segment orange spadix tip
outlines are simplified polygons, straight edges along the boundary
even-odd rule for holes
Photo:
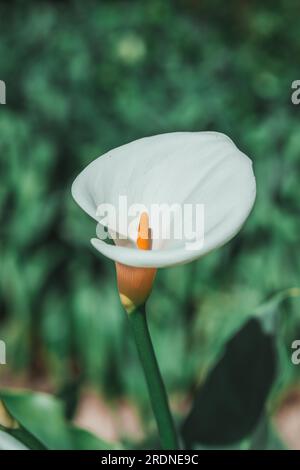
[[[120,263],[116,263],[117,278],[118,286],[121,302],[127,312],[130,313],[136,309],[139,306],[145,302],[151,291],[156,272],[156,268],[140,268],[127,266]],[[149,226],[149,217],[147,213],[143,212],[140,217],[140,219],[136,244],[138,249],[145,250],[151,250],[152,241],[151,234],[151,230]]]
[[[151,230],[149,227],[149,217],[147,213],[143,212],[140,217],[140,220],[138,230],[138,234],[137,241],[136,243],[138,248],[144,250],[150,250],[151,248]]]

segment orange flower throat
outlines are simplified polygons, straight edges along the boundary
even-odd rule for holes
[[[145,302],[151,291],[156,272],[156,268],[142,268],[129,266],[116,262],[117,283],[121,302],[127,312],[130,313]],[[136,244],[138,249],[143,250],[151,250],[152,244],[151,230],[149,226],[149,217],[147,213],[143,212],[140,217],[140,219]]]

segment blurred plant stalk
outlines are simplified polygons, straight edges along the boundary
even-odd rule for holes
[[[167,395],[153,347],[147,322],[145,303],[132,312],[128,314],[128,318],[131,325],[138,352],[143,369],[147,385],[152,408],[156,421],[163,449],[168,450],[174,450],[179,449],[179,445],[175,427],[170,410]]]

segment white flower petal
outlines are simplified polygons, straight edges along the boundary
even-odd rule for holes
[[[90,164],[76,179],[72,187],[72,193],[75,200],[89,215],[98,220],[96,214],[99,204],[108,203],[118,207],[119,197],[126,196],[128,205],[140,203],[149,211],[152,204],[177,204],[181,206],[186,203],[204,205],[204,242],[193,250],[187,249],[186,240],[160,240],[159,235],[159,226],[152,221],[150,211],[150,224],[154,238],[152,251],[133,249],[139,217],[133,215],[130,220],[133,227],[128,240],[114,246],[97,239],[92,240],[93,246],[107,257],[127,265],[142,267],[161,267],[188,262],[205,254],[230,240],[239,230],[251,210],[255,199],[256,189],[251,160],[236,148],[234,143],[225,135],[213,132],[201,132],[193,133],[185,132],[159,135],[138,140],[110,151]],[[117,228],[107,223],[110,233],[117,232]]]

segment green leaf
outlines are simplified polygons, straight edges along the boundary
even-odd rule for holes
[[[272,336],[263,333],[259,320],[252,319],[227,343],[224,355],[214,368],[197,394],[193,407],[183,427],[183,437],[189,448],[198,443],[209,445],[228,445],[243,439],[253,430],[263,411],[265,402],[275,377],[276,367],[276,354]]]
[[[70,449],[72,445],[70,436],[63,415],[63,408],[60,402],[50,395],[42,393],[32,393],[28,391],[18,391],[0,390],[0,396],[9,412],[22,426],[48,449]]]
[[[282,302],[300,296],[300,289],[292,288],[281,291],[257,308],[244,326],[232,336],[226,345],[222,356],[209,374],[205,382],[199,390],[192,408],[182,427],[183,439],[188,447],[200,447],[207,446],[214,447],[259,448],[283,447],[266,416],[266,403],[270,393],[277,381],[283,348],[280,340],[281,326],[280,321],[283,313]]]
[[[1,390],[0,397],[11,417],[15,419],[14,428],[7,428],[0,425],[0,429],[30,449],[37,450],[43,450],[47,449],[54,450],[72,449],[79,450],[108,450],[122,448],[117,444],[106,443],[91,433],[83,429],[72,426],[64,417],[64,408],[62,402],[53,396],[43,393],[33,393],[29,391],[21,391]],[[15,427],[17,423],[21,427]]]

